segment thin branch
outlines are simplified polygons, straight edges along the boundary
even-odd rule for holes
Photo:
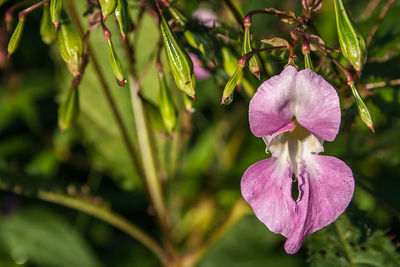
[[[362,20],[364,20],[370,17],[373,12],[377,7],[380,4],[381,0],[370,0],[370,1],[363,11],[362,10],[361,16],[360,16]]]
[[[104,221],[125,233],[137,240],[153,252],[161,261],[165,266],[168,261],[168,257],[165,254],[163,250],[155,240],[153,239],[137,226],[120,215],[112,211],[108,210],[103,207],[95,205],[89,202],[79,199],[56,193],[42,191],[38,191],[38,198],[43,200],[67,207],[80,211],[86,214],[92,215],[94,217]]]
[[[226,5],[231,12],[238,24],[243,28],[243,20],[242,15],[241,15],[239,10],[235,7],[231,0],[224,0],[225,5]]]
[[[335,221],[334,224],[340,240],[342,242],[343,246],[343,248],[348,259],[351,267],[354,263],[354,260],[351,254],[351,249],[348,243],[345,238],[343,231],[340,226],[338,221]]]
[[[384,87],[388,85],[400,85],[400,79],[393,79],[395,80],[385,81],[370,83],[368,83],[363,86],[363,88],[368,90],[381,87]]]
[[[234,226],[243,216],[249,213],[249,205],[241,199],[236,202],[236,203],[232,209],[229,216],[223,224],[222,224],[211,233],[208,239],[205,240],[200,246],[196,248],[191,252],[188,253],[182,260],[182,266],[187,267],[194,266],[204,255],[208,249],[212,246]]]
[[[388,0],[388,1],[383,8],[373,27],[372,27],[370,32],[366,40],[367,47],[369,46],[380,25],[384,18],[390,7],[395,1],[396,0]]]
[[[20,20],[25,18],[26,14],[30,13],[31,12],[41,6],[49,2],[51,0],[43,0],[39,2],[31,6],[30,6],[19,12],[18,16]]]
[[[119,129],[133,165],[138,173],[140,178],[143,179],[144,175],[140,159],[136,155],[135,149],[133,144],[130,138],[126,127],[118,110],[116,103],[111,94],[110,89],[104,77],[105,77],[101,70],[100,66],[97,59],[91,51],[93,51],[89,43],[88,44],[88,48],[90,59],[94,68],[96,74],[101,85],[103,92],[110,107],[115,120]],[[75,7],[71,0],[65,0],[68,8],[81,36],[83,36],[84,32],[79,16]]]

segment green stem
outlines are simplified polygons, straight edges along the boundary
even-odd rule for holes
[[[182,260],[182,266],[187,267],[194,266],[204,255],[210,247],[211,247],[223,236],[245,215],[249,213],[249,207],[244,200],[240,199],[236,203],[232,209],[229,216],[223,224],[212,232],[207,240],[202,244],[191,252],[188,253]]]
[[[137,240],[152,251],[161,261],[164,265],[168,262],[168,258],[165,254],[163,250],[154,239],[149,236],[137,226],[123,217],[111,211],[104,208],[82,200],[64,195],[56,193],[42,191],[38,191],[38,198],[43,200],[64,206],[83,212],[106,222]]]
[[[102,72],[99,64],[95,55],[91,52],[92,50],[88,40],[88,48],[90,59],[97,77],[107,101],[107,102],[110,107],[115,120],[120,131],[127,150],[133,165],[138,173],[140,178],[143,179],[144,173],[142,167],[141,162],[137,156],[134,146],[128,134],[128,132],[121,116],[118,110],[116,103],[111,94],[110,89],[104,77],[106,76]],[[71,14],[73,20],[78,29],[81,36],[85,34],[77,11],[74,5],[71,0],[66,0],[67,7]]]
[[[349,266],[353,266],[354,265],[354,261],[351,255],[351,249],[345,238],[344,234],[338,221],[335,221],[334,224],[340,240],[342,242],[343,246],[346,256],[349,261]]]
[[[162,226],[165,227],[167,217],[166,216],[166,210],[162,190],[161,183],[157,173],[155,158],[152,147],[148,124],[143,103],[139,94],[139,86],[136,80],[130,72],[129,79],[129,85],[136,129],[137,131],[139,147],[143,160],[143,164],[146,181],[146,183],[152,203]]]

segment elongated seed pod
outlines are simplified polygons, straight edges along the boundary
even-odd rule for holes
[[[101,7],[103,19],[104,23],[105,22],[108,16],[113,13],[117,6],[117,0],[99,0],[99,2]]]
[[[65,130],[71,127],[72,123],[73,124],[77,117],[79,113],[79,98],[78,89],[77,87],[71,86],[69,89],[67,94],[59,107],[58,112],[58,123],[60,130],[64,131]]]
[[[222,55],[223,62],[223,66],[226,72],[229,76],[232,76],[234,73],[237,67],[237,59],[232,53],[229,48],[225,47],[223,47],[221,51]]]
[[[353,67],[354,67],[356,71],[360,72],[367,58],[366,45],[365,41],[363,37],[351,19],[346,11],[342,0],[334,0],[335,11],[336,17],[337,30],[339,41],[340,46],[343,54],[348,60]]]
[[[8,56],[10,57],[15,51],[18,47],[20,42],[24,26],[25,21],[25,17],[21,17],[10,39],[8,46]]]
[[[173,34],[168,24],[163,16],[160,16],[160,24],[163,41],[170,69],[173,75],[176,84],[178,88],[186,93],[193,98],[195,97],[195,92],[196,78],[193,71],[193,64],[190,58],[184,49],[180,45]]]
[[[44,5],[43,8],[43,12],[41,20],[40,28],[40,32],[43,43],[50,44],[56,40],[56,33],[53,26],[48,5]]]
[[[370,113],[368,109],[358,92],[356,88],[354,83],[350,84],[350,85],[355,101],[359,114],[362,120],[366,126],[370,128],[374,133],[375,131],[373,125],[372,119]]]
[[[250,26],[245,26],[244,35],[243,45],[242,49],[242,53],[243,55],[252,51],[251,45],[250,30]],[[260,80],[260,75],[259,64],[258,64],[256,56],[251,56],[249,60],[249,68],[252,73]]]
[[[103,33],[106,40],[109,53],[109,57],[111,66],[116,77],[118,81],[119,85],[124,86],[125,84],[125,78],[119,58],[115,52],[115,51],[111,38],[111,34],[108,29],[104,27],[103,29]]]
[[[55,29],[55,31],[58,31],[59,24],[60,20],[60,16],[62,8],[62,0],[51,0],[50,3],[50,11],[51,19],[54,25]]]
[[[125,41],[127,33],[132,30],[133,26],[131,17],[129,11],[128,5],[126,0],[118,0],[117,6],[115,10],[115,15],[119,25],[120,31],[124,41]]]
[[[57,33],[57,40],[58,44],[59,52],[62,58],[66,63],[69,70],[75,77],[79,76],[80,72],[80,67],[81,59],[83,51],[83,43],[81,38],[75,28],[67,18],[63,18],[60,22],[59,30]]]
[[[240,59],[238,63],[235,71],[226,84],[224,89],[222,99],[221,104],[229,104],[232,102],[233,92],[235,88],[240,81],[242,74],[243,69],[245,65],[245,62]]]
[[[159,84],[159,110],[165,127],[168,132],[171,133],[173,132],[176,122],[176,114],[175,107],[165,80],[164,73],[160,70],[158,74]]]

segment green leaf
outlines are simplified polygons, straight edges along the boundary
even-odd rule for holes
[[[400,266],[400,255],[393,244],[389,240],[381,230],[375,229],[365,223],[361,224],[360,219],[361,216],[357,215],[357,225],[343,214],[334,224],[312,235],[312,242],[307,246],[309,250],[310,267],[343,266]]]
[[[22,210],[3,219],[0,223],[0,242],[3,249],[9,253],[16,263],[23,264],[26,262],[31,262],[39,266],[68,267],[72,266],[79,267],[83,267],[102,266],[96,258],[86,242],[83,238],[60,217],[55,214],[45,210],[29,209],[31,210]]]
[[[289,256],[284,252],[283,245],[284,238],[269,231],[266,226],[257,220],[255,216],[251,215],[243,218],[218,242],[207,252],[198,267],[218,267],[222,266],[237,267],[272,266],[305,266],[304,260],[300,254],[293,255]]]

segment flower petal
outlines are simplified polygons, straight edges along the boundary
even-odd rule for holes
[[[289,234],[288,239],[285,244],[285,249],[287,253],[292,254],[297,252],[300,248],[303,241],[306,236],[328,225],[337,219],[343,213],[350,202],[354,191],[354,179],[350,168],[342,161],[334,157],[315,155],[311,155],[307,161],[300,166],[298,178],[299,196],[297,203],[297,211],[295,224],[293,232]]]
[[[308,69],[303,70],[298,73],[295,67],[288,65],[282,72],[282,73],[271,78],[261,85],[250,102],[249,115],[250,128],[255,136],[260,137],[274,134],[278,130],[289,123],[294,115],[301,126],[306,128],[315,135],[325,140],[332,141],[337,134],[339,129],[341,116],[339,98],[334,88],[320,76]]]
[[[271,232],[282,234],[286,237],[293,232],[295,212],[295,203],[291,195],[292,181],[291,177],[292,173],[288,163],[279,160],[275,158],[270,158],[258,162],[249,167],[244,174],[241,181],[241,187],[242,195],[252,208],[257,218],[267,226]]]
[[[298,122],[316,136],[328,141],[333,141],[338,133],[341,117],[339,98],[335,90],[328,82],[324,80],[322,76],[316,74],[309,69],[305,69],[297,73],[296,79],[295,102],[294,114]]]
[[[295,87],[295,82],[297,71],[294,66],[288,66],[278,75],[274,76],[266,81],[260,86],[250,102],[249,111],[249,121],[251,130],[255,136],[260,137],[271,135],[275,132],[289,123],[293,117],[293,113],[290,106],[291,102],[291,92]]]

